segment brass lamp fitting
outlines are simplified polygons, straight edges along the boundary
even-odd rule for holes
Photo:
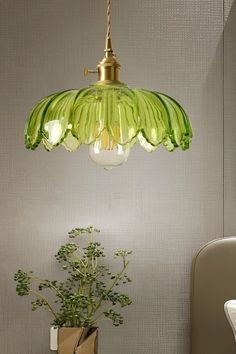
[[[109,83],[119,82],[120,65],[117,61],[114,53],[113,52],[111,41],[111,37],[106,39],[106,44],[104,52],[105,52],[105,56],[102,60],[97,66],[98,70],[88,70],[86,67],[84,70],[84,74],[87,75],[90,73],[98,73],[98,82],[110,84]]]

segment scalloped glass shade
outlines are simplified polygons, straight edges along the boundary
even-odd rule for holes
[[[148,152],[155,150],[159,144],[163,144],[168,151],[172,151],[179,146],[184,150],[188,148],[192,137],[192,131],[189,119],[182,107],[174,100],[167,95],[142,89],[131,89],[122,84],[113,85],[99,84],[94,84],[87,88],[79,90],[68,90],[48,96],[39,102],[35,107],[29,117],[25,129],[25,139],[26,147],[34,150],[41,142],[48,151],[61,144],[69,151],[75,151],[82,144],[90,145],[90,155],[95,162],[99,163],[96,159],[96,151],[113,151],[112,161],[117,165],[121,164],[123,160],[127,160],[130,148],[137,142]],[[99,155],[100,164],[104,165]]]

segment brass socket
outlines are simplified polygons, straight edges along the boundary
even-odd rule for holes
[[[120,73],[120,65],[117,61],[115,57],[112,52],[109,53],[112,55],[106,55],[103,59],[98,65],[98,80],[104,82],[115,81],[119,81]]]
[[[119,83],[120,73],[120,64],[117,62],[115,54],[113,52],[111,40],[110,38],[106,38],[105,52],[105,56],[102,60],[97,66],[97,70],[90,70],[86,68],[84,70],[84,75],[87,75],[91,73],[98,73],[98,83],[108,83],[106,84],[117,82],[115,83]]]
[[[111,38],[107,36],[105,46],[105,56],[102,60],[98,65],[98,80],[101,82],[105,82],[107,83],[117,81],[119,82],[120,66],[120,65],[117,61],[115,56],[113,52]]]

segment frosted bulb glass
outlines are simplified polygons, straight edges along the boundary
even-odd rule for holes
[[[109,170],[126,162],[129,156],[130,150],[130,148],[128,148],[119,144],[116,144],[114,141],[110,140],[109,143],[104,146],[103,142],[99,139],[89,146],[89,155],[94,162],[99,165],[104,167],[104,169]]]

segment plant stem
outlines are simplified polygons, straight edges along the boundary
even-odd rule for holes
[[[123,274],[129,263],[129,261],[125,262],[123,268],[120,273],[118,273],[110,287],[106,292],[107,295],[113,288],[117,282],[121,277]],[[99,300],[97,304],[94,309],[94,312],[96,312],[101,305],[102,302],[104,298],[104,295],[102,295]],[[90,314],[88,315],[91,315],[91,311]]]
[[[49,283],[51,288],[55,290],[58,295],[64,300],[65,300],[65,298],[61,292],[49,281],[48,283]],[[39,282],[44,282],[46,281],[40,278],[35,276],[31,276],[31,279],[41,281]]]
[[[41,298],[44,302],[45,301],[47,307],[48,305],[48,307],[50,311],[56,319],[57,316],[55,312],[51,306],[46,298],[36,291],[32,290],[28,290],[37,297]]]
[[[104,309],[104,310],[101,314],[96,317],[91,323],[91,325],[93,325],[99,321],[100,321],[100,320],[104,315],[105,317],[104,312],[107,311],[108,311],[116,306],[117,305],[113,305],[108,308],[106,309],[108,310]]]

